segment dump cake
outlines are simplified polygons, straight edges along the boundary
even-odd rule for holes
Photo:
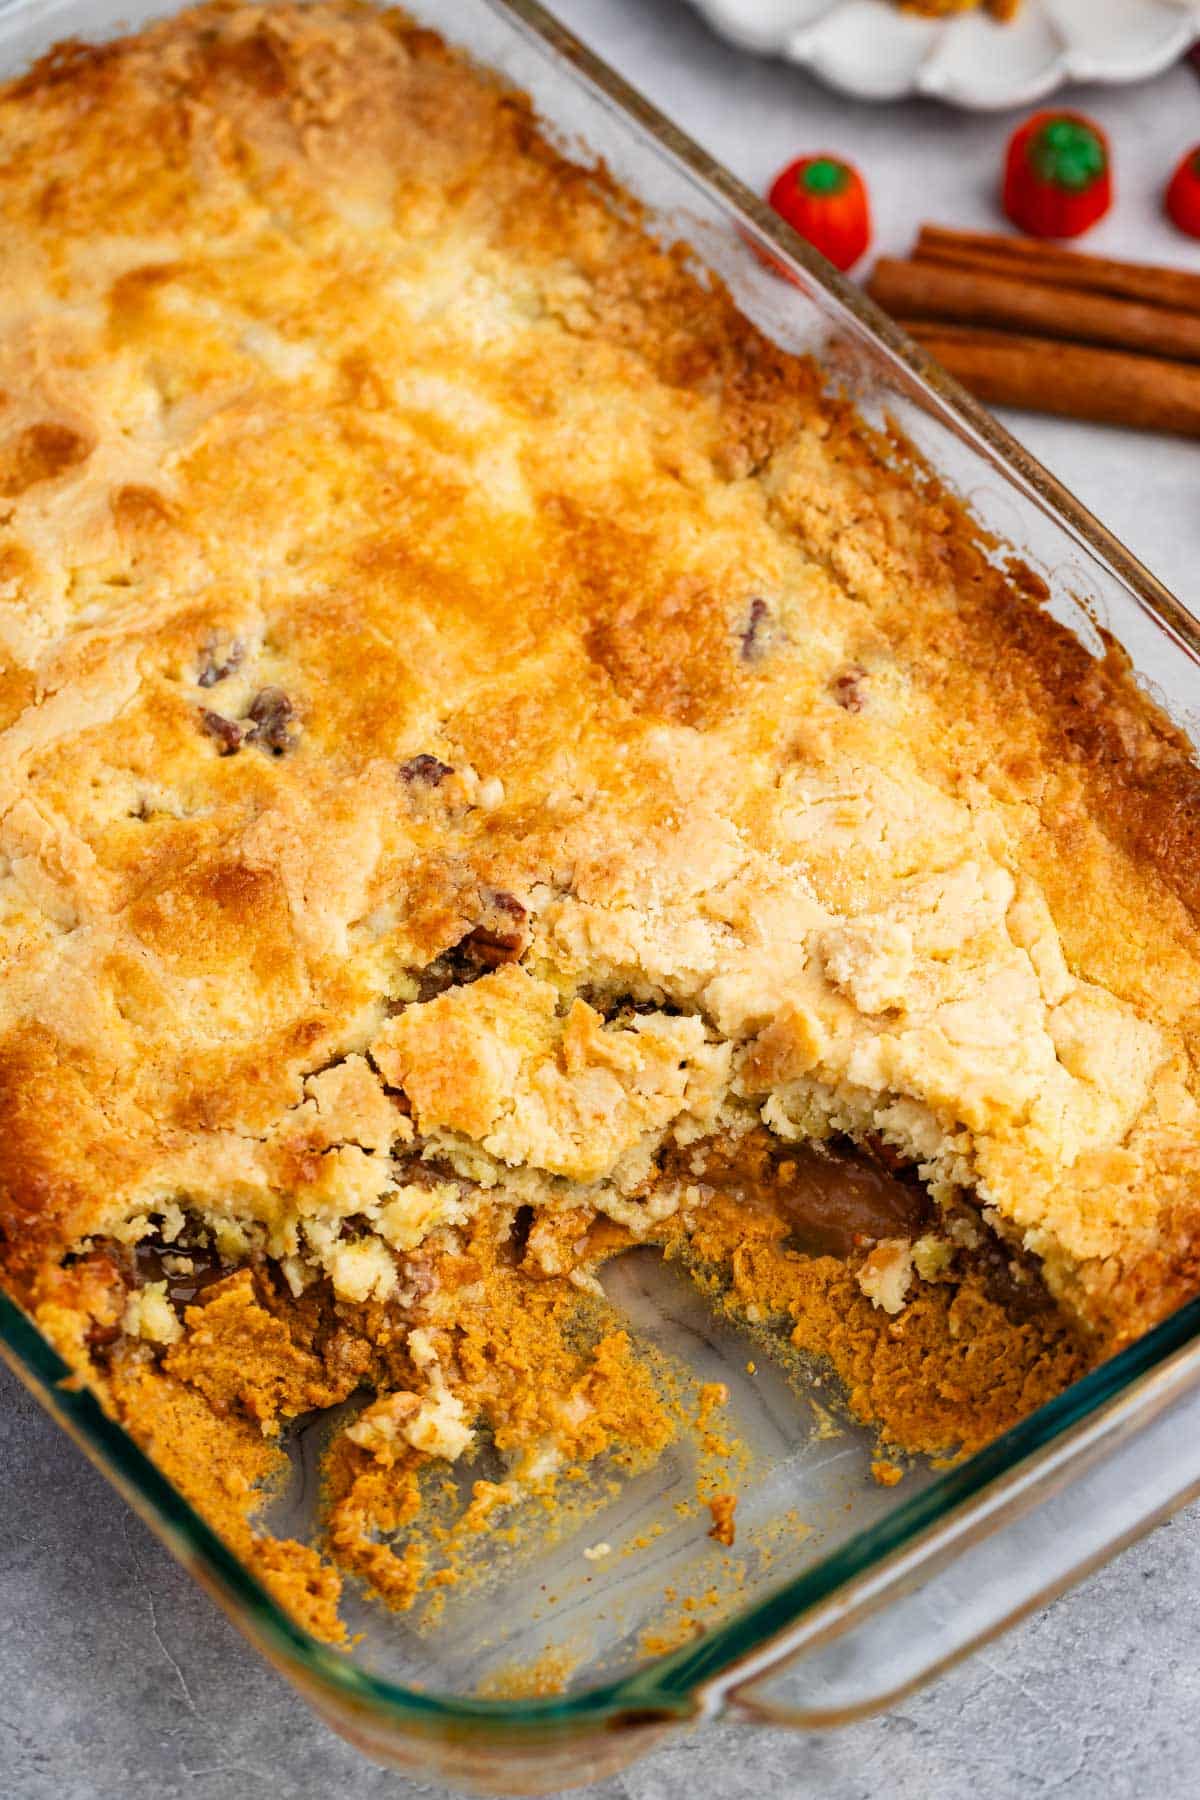
[[[1098,661],[1048,615],[1037,578],[1001,558],[927,472],[743,319],[720,287],[648,235],[629,196],[547,144],[524,101],[400,15],[330,3],[208,6],[104,47],[61,46],[0,98],[4,272],[0,431],[4,587],[0,1266],[6,1286],[132,1434],[297,1613],[331,1636],[345,1570],[402,1604],[426,1577],[419,1523],[429,1476],[489,1445],[506,1479],[477,1482],[470,1521],[483,1529],[497,1496],[617,1455],[652,1460],[673,1426],[636,1343],[597,1293],[596,1270],[635,1243],[683,1260],[718,1306],[773,1328],[838,1375],[850,1406],[892,1448],[950,1454],[976,1447],[1195,1291],[1200,788],[1185,741],[1137,692],[1115,650]],[[323,1541],[277,1541],[255,1519],[288,1420],[348,1403],[328,1450]]]

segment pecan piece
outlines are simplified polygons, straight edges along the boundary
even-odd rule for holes
[[[410,1304],[427,1297],[438,1289],[439,1282],[437,1269],[433,1259],[428,1253],[418,1252],[400,1258],[400,1274],[402,1286],[407,1289]]]
[[[832,679],[829,685],[831,694],[836,703],[849,713],[861,713],[865,704],[865,695],[862,684],[866,681],[866,670],[858,664],[848,666]]]
[[[400,776],[406,783],[437,787],[445,780],[454,773],[453,768],[431,754],[421,753],[401,764],[398,771]]]
[[[218,659],[216,638],[210,638],[204,648],[205,660],[197,677],[197,682],[200,687],[208,689],[225,679],[239,667],[245,654],[243,644],[237,639],[232,640],[224,657]]]
[[[110,1322],[93,1321],[84,1334],[84,1340],[88,1348],[94,1350],[102,1350],[110,1348],[122,1336],[122,1321],[118,1319]]]
[[[741,650],[741,660],[746,663],[758,661],[766,654],[772,615],[766,601],[762,597],[756,596],[750,600],[747,622],[740,634]]]
[[[220,756],[228,756],[238,752],[244,737],[243,727],[238,723],[214,711],[203,709],[200,716],[202,730],[216,741]]]
[[[515,896],[503,890],[485,890],[482,896],[484,911],[480,921],[456,947],[472,961],[490,969],[518,960],[528,945],[527,909]]]
[[[279,687],[269,686],[261,690],[251,702],[247,715],[253,726],[246,734],[247,741],[256,742],[278,757],[292,747],[295,734],[291,723],[294,716],[294,706],[288,695]]]
[[[867,1133],[858,1146],[868,1157],[889,1174],[899,1174],[913,1172],[914,1166],[911,1157],[907,1157],[895,1146],[886,1142],[879,1134]]]

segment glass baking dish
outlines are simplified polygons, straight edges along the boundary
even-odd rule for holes
[[[618,1260],[606,1281],[636,1335],[698,1382],[723,1381],[748,1459],[739,1486],[746,1549],[726,1557],[678,1499],[695,1473],[681,1448],[565,1534],[491,1571],[435,1625],[361,1608],[365,1636],[350,1654],[331,1649],[297,1628],[61,1361],[24,1314],[0,1293],[0,1349],[12,1368],[249,1637],[336,1728],[376,1759],[484,1792],[544,1793],[608,1775],[665,1738],[719,1713],[817,1729],[881,1709],[1068,1585],[1200,1491],[1200,1301],[1194,1302],[968,1461],[947,1470],[914,1467],[898,1489],[871,1482],[872,1436],[842,1419],[819,1374],[764,1363],[750,1380],[745,1338],[714,1320],[684,1279],[642,1250]],[[894,428],[969,505],[995,557],[1016,553],[1048,583],[1050,609],[1095,652],[1108,637],[1122,646],[1152,697],[1200,743],[1200,628],[1190,614],[982,409],[756,200],[529,0],[411,0],[407,8],[530,94],[548,133],[582,162],[600,158],[649,208],[656,231],[692,246],[697,263],[727,282],[746,314],[787,349],[812,352],[870,420]],[[149,0],[0,0],[0,71],[10,74],[64,35],[97,37],[175,9]],[[309,1433],[292,1445],[297,1477],[271,1516],[294,1533],[310,1518]],[[677,1645],[653,1655],[647,1633]]]

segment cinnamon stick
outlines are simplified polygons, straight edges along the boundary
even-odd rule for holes
[[[992,271],[1006,277],[1103,293],[1156,306],[1200,314],[1200,275],[1178,269],[1124,262],[1070,250],[1042,241],[981,232],[959,231],[927,224],[921,227],[914,255],[918,261],[956,264],[961,267]]]
[[[880,258],[868,284],[868,293],[896,318],[936,319],[1022,330],[1037,335],[1091,343],[1200,362],[1200,310],[1193,313],[1113,297],[1108,294],[1069,289],[1041,280],[1024,280],[996,272],[950,264],[911,262]]]
[[[1193,365],[1046,338],[979,329],[953,324],[912,322],[905,328],[975,395],[986,402],[1092,421],[1200,437],[1200,369]]]

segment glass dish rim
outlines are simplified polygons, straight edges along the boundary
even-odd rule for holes
[[[478,1727],[513,1736],[585,1725],[607,1725],[633,1715],[692,1717],[710,1685],[741,1672],[738,1666],[773,1651],[772,1664],[787,1659],[787,1632],[859,1576],[875,1572],[994,1485],[1015,1484],[1034,1455],[1098,1416],[1107,1403],[1133,1399],[1140,1385],[1182,1351],[1193,1372],[1200,1369],[1200,1298],[1194,1299],[1107,1362],[1102,1363],[986,1447],[944,1473],[874,1524],[859,1531],[815,1564],[685,1647],[660,1657],[624,1676],[571,1695],[509,1700],[447,1695],[398,1684],[364,1670],[293,1621],[255,1577],[77,1377],[20,1306],[0,1289],[0,1356],[94,1463],[174,1549],[177,1536],[187,1545],[186,1567],[198,1564],[229,1601],[241,1606],[263,1647],[353,1703],[364,1704],[412,1727]]]
[[[1175,1356],[1200,1371],[1200,1298],[1194,1300],[983,1448],[793,1578],[683,1648],[654,1659],[625,1676],[569,1695],[507,1700],[437,1693],[374,1676],[297,1625],[69,1368],[21,1307],[0,1289],[0,1355],[40,1402],[192,1571],[203,1575],[267,1653],[338,1698],[414,1730],[482,1731],[501,1741],[639,1718],[694,1718],[715,1686],[723,1692],[753,1659],[761,1670],[787,1660],[789,1634],[857,1578],[882,1571],[984,1493],[1015,1490],[1035,1453],[1062,1442],[1118,1401],[1133,1402],[1142,1387]],[[520,30],[623,116],[758,243],[795,267],[942,405],[1093,558],[1104,563],[1159,625],[1200,660],[1200,621],[1040,463],[862,293],[797,236],[775,213],[534,0],[484,0],[491,11]],[[30,0],[0,0],[0,23],[31,9]]]

